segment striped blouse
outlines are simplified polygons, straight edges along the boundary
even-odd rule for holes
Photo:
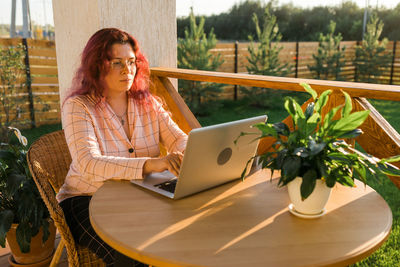
[[[128,116],[129,130],[133,135],[129,141],[120,121],[107,102],[103,100],[99,102],[93,97],[88,95],[71,97],[65,102],[62,111],[62,121],[67,143],[71,154],[72,162],[64,183],[56,197],[59,202],[70,197],[80,195],[92,195],[107,179],[122,179],[126,180],[142,178],[142,169],[146,159],[160,156],[159,143],[164,145],[168,152],[184,151],[188,137],[173,121],[158,101],[155,109],[136,105],[133,99],[129,98],[127,112]]]

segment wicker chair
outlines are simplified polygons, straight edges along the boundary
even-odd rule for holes
[[[33,143],[28,151],[27,158],[30,170],[41,195],[61,236],[61,240],[54,256],[51,266],[57,266],[64,244],[66,248],[68,258],[69,266],[105,266],[104,262],[86,248],[76,244],[65,219],[63,211],[56,200],[55,195],[59,190],[63,183],[71,163],[71,158],[63,130],[61,130],[43,136]]]

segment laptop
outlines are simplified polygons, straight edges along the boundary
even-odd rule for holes
[[[266,121],[267,115],[256,117],[225,123],[194,129],[189,134],[186,148],[178,178],[168,171],[151,173],[143,179],[132,179],[131,183],[155,192],[172,199],[179,199],[197,193],[240,178],[241,174],[250,158],[255,155],[258,144],[258,140],[254,141],[256,135],[246,135],[239,138],[236,144],[234,142],[242,132],[251,132],[259,134],[258,129],[250,127],[255,124]]]

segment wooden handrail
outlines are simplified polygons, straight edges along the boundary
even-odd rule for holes
[[[362,97],[372,99],[376,99],[400,101],[400,86],[350,82],[332,81],[309,79],[305,79],[281,77],[243,74],[206,71],[184,69],[160,67],[151,68],[151,73],[156,76],[161,77],[175,78],[187,80],[219,83],[246,86],[261,87],[284,90],[304,92],[304,89],[298,84],[303,83],[308,83],[315,90],[320,92],[329,89],[333,90],[336,93],[340,93],[340,90],[344,90],[353,97]]]
[[[366,133],[355,139],[364,149],[368,153],[380,157],[388,157],[400,154],[400,135],[379,113],[365,98],[369,98],[400,101],[400,86],[384,85],[361,83],[329,81],[321,80],[289,78],[265,76],[228,73],[157,67],[151,69],[151,78],[153,83],[152,92],[163,98],[172,114],[174,119],[181,129],[187,133],[194,128],[200,127],[200,125],[171,83],[168,78],[174,78],[197,81],[231,84],[245,86],[253,86],[304,92],[304,90],[299,84],[304,82],[309,84],[316,90],[321,92],[329,89],[333,90],[333,94],[322,113],[324,113],[331,108],[344,103],[344,97],[340,90],[345,90],[352,97],[355,110],[368,110],[372,113],[360,128]],[[271,149],[271,145],[275,142],[272,137],[267,137],[260,140],[257,153],[258,155],[262,154]],[[400,179],[397,177],[389,177],[398,188],[400,188]],[[291,120],[288,116],[284,121],[289,127],[293,127]],[[305,109],[307,104],[306,102],[301,108]],[[397,166],[400,167],[400,163],[396,163]]]

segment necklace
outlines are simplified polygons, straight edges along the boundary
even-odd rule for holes
[[[125,120],[124,119],[126,115],[127,111],[126,113],[126,110],[122,116],[120,116],[115,113],[115,114],[119,119],[122,125],[126,124],[125,123]]]

